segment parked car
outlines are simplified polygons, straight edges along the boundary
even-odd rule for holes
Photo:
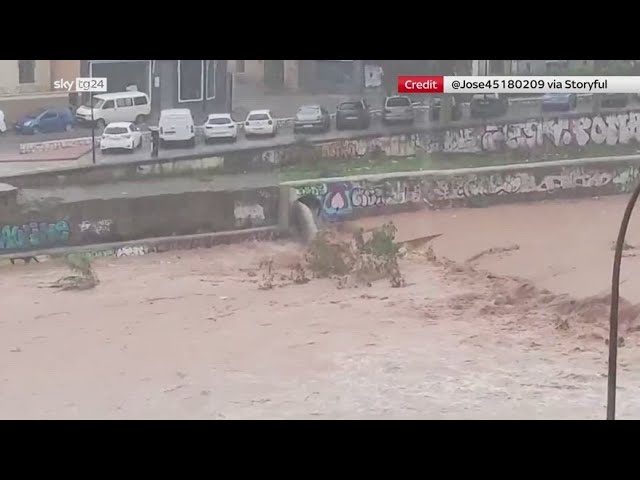
[[[107,125],[100,139],[100,150],[104,153],[115,150],[125,150],[132,152],[136,149],[142,148],[143,141],[141,132],[138,126],[130,122],[115,122]]]
[[[470,103],[470,113],[472,118],[479,118],[497,117],[505,115],[507,113],[509,104],[507,98],[497,93],[474,94]]]
[[[603,95],[601,101],[601,106],[605,108],[622,108],[626,107],[629,103],[630,99],[629,94],[623,93],[607,93]]]
[[[297,133],[301,131],[328,131],[331,126],[331,121],[329,112],[324,107],[317,105],[305,105],[298,108],[294,121],[294,133]]]
[[[439,121],[442,105],[442,99],[443,98],[439,97],[434,98],[429,110],[429,117],[431,121]],[[456,121],[461,120],[463,115],[460,105],[456,99],[453,95],[451,98],[451,120]]]
[[[543,95],[541,106],[542,111],[568,111],[576,109],[577,105],[577,95],[574,93],[551,93]]]
[[[235,141],[237,140],[238,129],[236,124],[230,114],[222,113],[224,114],[209,114],[203,130],[205,143],[209,143],[217,139],[225,139]]]
[[[2,133],[6,132],[7,128],[6,125],[4,112],[1,109],[0,111],[0,133]]]
[[[383,108],[382,117],[383,123],[413,123],[415,120],[415,112],[413,108],[411,100],[405,96],[390,96],[385,99]]]
[[[159,127],[159,132],[160,146],[165,147],[169,144],[185,143],[194,148],[196,141],[195,126],[192,114],[190,110],[186,109],[165,109],[160,112]]]
[[[45,108],[33,112],[25,116],[16,122],[14,128],[17,133],[26,134],[36,134],[40,132],[46,133],[53,132],[61,132],[71,130],[75,122],[73,115],[69,109],[53,109]]]
[[[94,95],[92,105],[81,105],[76,111],[76,118],[79,124],[90,124],[92,120],[92,115],[91,111],[93,107],[93,120],[98,128],[104,128],[105,125],[115,122],[134,122],[139,124],[143,122],[151,112],[151,108],[149,98],[145,93],[136,91],[125,91],[127,92],[110,93]]]
[[[336,114],[336,130],[342,130],[351,127],[365,129],[369,127],[371,122],[371,115],[369,106],[365,99],[359,99],[342,102],[338,104]]]
[[[256,110],[250,111],[246,119],[244,128],[246,137],[267,135],[274,137],[277,133],[277,123],[270,110],[263,109],[265,110]]]

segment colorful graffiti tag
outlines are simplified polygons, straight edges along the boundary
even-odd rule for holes
[[[630,190],[640,175],[638,167],[630,166],[622,168],[607,170],[603,169],[575,167],[562,169],[558,174],[539,175],[527,172],[517,172],[506,174],[471,174],[464,176],[456,176],[439,179],[434,177],[426,178],[424,182],[425,202],[433,206],[449,201],[471,199],[477,197],[497,196],[541,193],[552,194],[557,192],[584,189],[598,189],[604,193],[607,188],[613,193],[622,193]]]
[[[323,217],[330,220],[343,218],[352,215],[359,209],[390,206],[421,202],[421,192],[420,183],[408,180],[387,180],[379,183],[373,182],[341,182],[308,186],[303,186],[297,189],[298,197],[315,197],[321,206],[320,213]]]
[[[0,250],[16,250],[61,245],[69,241],[70,233],[70,229],[69,224],[64,219],[55,223],[39,222],[32,222],[21,225],[5,225],[0,228]]]

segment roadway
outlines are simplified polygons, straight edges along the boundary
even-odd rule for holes
[[[20,144],[25,143],[49,141],[62,139],[87,137],[91,135],[91,129],[84,127],[78,127],[68,132],[48,133],[50,134],[41,133],[37,135],[19,135],[10,130],[0,135],[0,153],[9,152],[16,152]],[[534,116],[538,117],[541,115],[539,103],[534,101],[530,102],[524,102],[515,100],[510,106],[508,113],[505,116],[494,119],[497,121],[514,119],[515,120],[524,119]],[[592,101],[591,97],[581,97],[576,112],[590,113],[592,109]],[[418,124],[422,126],[428,126],[431,124],[426,115],[419,120]],[[285,138],[287,133],[284,129],[279,136]],[[631,106],[640,108],[640,104],[634,102]],[[289,128],[289,138],[294,137]],[[553,116],[554,113],[544,115]],[[463,121],[469,120],[466,117]],[[335,130],[332,134],[336,134]]]
[[[253,139],[246,139],[241,131],[236,143],[228,142],[205,145],[200,138],[195,148],[178,148],[160,149],[159,159],[194,154],[209,154],[214,155],[254,148],[273,148],[290,144],[305,138],[311,140],[326,141],[344,138],[350,138],[365,131],[354,130],[338,131],[334,129],[326,133],[294,135],[291,126],[283,126],[275,138]],[[17,135],[10,131],[0,136],[0,153],[11,151],[16,152],[21,143],[55,140],[66,138],[78,138],[90,136],[91,129],[78,128],[68,132],[51,134],[27,135]],[[0,165],[0,175],[7,175],[36,170],[62,168],[74,165],[86,165],[92,162],[89,154],[77,161],[49,162],[43,165],[15,162]],[[538,102],[520,102],[511,103],[508,114],[493,120],[497,122],[523,120],[533,117],[554,117],[556,113],[546,113],[542,116]],[[126,163],[150,159],[150,142],[146,139],[142,149],[133,153],[113,154],[102,155],[98,150],[96,153],[96,163]],[[405,132],[407,127],[402,125],[383,126],[378,117],[374,117],[371,126],[366,132],[373,134],[389,134]],[[592,99],[588,97],[581,97],[575,112],[588,114],[592,111]],[[429,128],[432,124],[428,117],[426,110],[422,110],[417,116],[415,124],[416,128]],[[627,108],[640,108],[640,103],[634,102]],[[459,122],[453,122],[452,125],[469,122],[467,117]],[[467,108],[464,114],[468,114]]]

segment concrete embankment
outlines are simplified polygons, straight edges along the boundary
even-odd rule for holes
[[[322,220],[331,221],[347,220],[360,217],[426,208],[435,209],[463,207],[482,207],[502,203],[542,200],[552,198],[572,198],[627,193],[634,187],[640,176],[640,154],[631,156],[584,159],[467,169],[429,171],[323,179],[283,183],[280,188],[289,190],[285,195],[293,201],[301,201],[317,213]]]
[[[515,151],[525,158],[529,155],[534,157],[541,152],[548,155],[565,150],[577,152],[592,145],[626,145],[640,142],[640,111],[618,111],[599,115],[571,114],[534,118],[523,121],[495,122],[477,122],[437,129],[411,129],[391,132],[355,132],[348,137],[314,139],[310,137],[305,141],[258,147],[248,146],[241,149],[231,146],[224,150],[183,154],[176,154],[173,158],[149,159],[132,162],[118,162],[75,168],[62,169],[2,177],[0,181],[19,187],[35,187],[106,183],[115,181],[188,175],[203,171],[227,172],[272,171],[287,164],[328,159],[350,159],[369,156],[408,157],[438,153],[488,154]]]
[[[176,179],[153,185],[125,182],[94,189],[69,188],[58,191],[22,190],[13,202],[8,202],[0,211],[0,254],[61,246],[74,246],[110,242],[123,242],[152,237],[162,237],[241,230],[276,225],[278,221],[279,187],[258,187],[251,189],[220,190],[215,184],[195,180]]]
[[[160,185],[151,185],[147,182],[116,183],[109,194],[106,186],[78,190],[71,188],[49,191],[46,198],[37,198],[39,190],[22,190],[16,198],[14,189],[4,188],[8,200],[0,212],[0,255],[67,246],[83,246],[118,241],[130,242],[145,238],[225,232],[267,227],[285,234],[295,227],[296,217],[291,208],[298,201],[303,202],[324,221],[338,221],[367,216],[423,209],[437,209],[463,207],[483,207],[501,203],[619,194],[629,192],[640,178],[640,154],[623,157],[598,158],[467,169],[445,170],[309,180],[302,182],[287,182],[278,187],[260,186],[250,189],[225,190],[215,184],[193,179],[187,186],[184,179],[162,180]],[[205,246],[205,243],[178,243],[174,247]]]

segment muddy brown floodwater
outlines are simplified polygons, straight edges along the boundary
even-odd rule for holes
[[[95,269],[102,282],[93,290],[60,292],[44,287],[65,274],[65,266],[55,261],[0,269],[4,314],[0,319],[0,418],[190,418],[223,419],[311,418],[542,419],[604,418],[606,393],[606,293],[611,270],[612,244],[626,197],[569,201],[394,215],[402,240],[442,232],[434,244],[435,260],[412,250],[400,263],[407,286],[393,289],[385,279],[364,288],[338,288],[333,280],[313,280],[301,286],[288,276],[303,250],[294,243],[249,243],[210,249],[95,261]],[[640,405],[633,400],[640,392],[637,317],[639,259],[630,248],[624,260],[622,294],[631,301],[623,308],[625,344],[620,351],[618,416],[622,418],[640,418]],[[260,289],[263,273],[258,266],[263,259],[273,259],[277,272],[270,290]],[[640,245],[640,229],[634,221],[628,243]],[[377,216],[360,223],[368,227],[389,219]]]

